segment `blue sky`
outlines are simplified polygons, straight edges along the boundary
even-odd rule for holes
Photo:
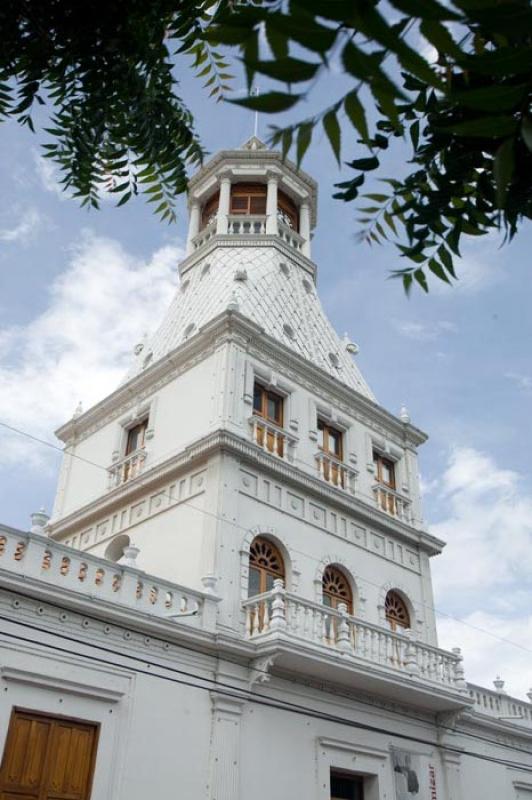
[[[387,280],[388,271],[399,266],[395,248],[357,244],[354,206],[331,199],[334,183],[343,178],[322,135],[317,136],[303,167],[319,181],[319,220],[313,244],[320,295],[334,326],[360,344],[359,365],[382,405],[396,413],[405,402],[415,423],[431,435],[420,453],[426,517],[434,533],[450,542],[443,555],[433,561],[436,607],[468,624],[442,616],[438,626],[443,646],[463,645],[467,678],[488,684],[500,672],[510,691],[522,696],[532,683],[528,666],[532,649],[532,484],[530,418],[532,383],[530,280],[531,228],[524,228],[512,245],[500,248],[497,238],[478,239],[464,249],[458,286],[450,290],[433,279],[429,296],[416,291],[407,299],[397,281]],[[181,256],[186,230],[184,201],[180,200],[177,226],[161,225],[141,199],[118,210],[104,200],[101,212],[88,212],[62,196],[48,163],[39,158],[39,142],[44,139],[6,123],[1,127],[0,174],[3,189],[0,199],[0,420],[54,442],[53,430],[71,414],[80,399],[86,408],[114,388],[127,368],[135,343],[157,324],[177,284],[175,265]],[[0,521],[26,529],[30,513],[42,505],[51,509],[59,455],[0,428]],[[251,113],[210,102],[196,83],[186,76],[180,91],[196,115],[198,129],[209,152],[239,145],[253,132]],[[332,70],[311,101],[319,109],[342,87],[342,77]],[[384,173],[395,176],[405,170],[405,152],[400,146],[387,156]],[[362,154],[346,129],[343,154],[346,160]],[[478,629],[515,641],[520,647],[503,643]],[[261,119],[259,133],[265,134],[268,121]]]

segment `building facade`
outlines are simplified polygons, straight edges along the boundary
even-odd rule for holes
[[[190,233],[176,296],[156,333],[136,346],[131,370],[117,390],[85,413],[78,413],[57,432],[65,447],[52,519],[37,513],[30,533],[0,527],[1,665],[0,745],[4,754],[0,780],[0,798],[136,799],[173,796],[190,800],[362,800],[479,800],[490,797],[532,800],[532,704],[508,697],[501,682],[492,690],[466,683],[460,648],[447,652],[438,647],[429,559],[445,545],[429,533],[422,519],[416,451],[427,437],[412,424],[405,408],[397,418],[378,404],[356,365],[356,344],[334,332],[316,296],[316,267],[311,257],[311,235],[316,222],[316,183],[254,137],[240,149],[219,153],[189,182]]]

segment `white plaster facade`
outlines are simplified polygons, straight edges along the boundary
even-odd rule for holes
[[[0,669],[0,739],[6,736],[10,711],[17,706],[99,722],[100,734],[92,798],[133,799],[174,796],[191,800],[330,799],[330,769],[363,776],[365,800],[515,798],[532,800],[532,705],[465,683],[460,653],[438,649],[429,561],[444,545],[427,531],[422,521],[416,451],[426,438],[403,414],[398,419],[379,406],[356,366],[351,343],[337,335],[323,313],[315,287],[316,267],[311,260],[311,229],[316,221],[316,184],[254,139],[240,150],[219,153],[191,182],[188,255],[179,266],[181,285],[164,321],[151,339],[138,346],[131,371],[117,391],[59,429],[66,448],[52,518],[43,537],[39,524],[31,534],[0,527],[0,587],[2,658]],[[284,559],[285,580],[260,599],[248,597],[250,546],[257,535],[274,542]],[[267,184],[266,215],[246,218],[230,214],[230,186],[239,180]],[[284,398],[283,426],[267,423],[269,441],[258,435],[252,401],[255,381]],[[330,564],[343,570],[353,593],[353,614],[322,605],[322,576]],[[394,753],[405,751],[415,760],[420,786],[418,794],[397,795]],[[341,432],[344,452],[333,472],[318,444],[317,418]],[[410,616],[410,631],[392,632],[385,617],[385,598],[390,589],[402,596]],[[289,196],[299,209],[299,232],[289,229],[276,213],[278,190]],[[395,490],[378,485],[372,452],[377,451],[395,464]],[[147,419],[144,447],[125,456],[128,429]],[[202,206],[219,190],[218,216],[201,228]],[[265,624],[260,607],[272,615]]]

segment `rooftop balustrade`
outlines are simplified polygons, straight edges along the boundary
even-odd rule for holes
[[[213,585],[210,578],[205,578],[206,592],[196,591],[152,576],[136,568],[112,562],[60,544],[38,534],[14,532],[0,529],[0,581],[2,572],[21,576],[26,579],[36,579],[59,589],[74,592],[91,600],[100,600],[160,617],[179,618],[184,614],[183,623],[210,630],[214,626],[217,599],[208,587]]]
[[[529,694],[531,702],[525,702],[510,696],[503,692],[488,689],[471,684],[468,684],[468,688],[469,694],[473,703],[473,711],[485,715],[504,721],[511,722],[532,729],[532,689]]]

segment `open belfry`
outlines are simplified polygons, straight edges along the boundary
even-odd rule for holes
[[[499,680],[489,689],[467,683],[460,647],[447,651],[438,646],[430,561],[445,545],[427,531],[422,514],[416,455],[427,436],[412,424],[404,407],[397,417],[380,406],[356,365],[357,344],[332,329],[316,291],[317,266],[312,259],[312,233],[317,223],[317,185],[313,179],[253,137],[239,149],[219,152],[189,182],[189,236],[175,297],[155,333],[136,344],[129,373],[115,391],[85,412],[78,412],[56,432],[65,448],[52,517],[35,513],[30,533],[0,526],[0,680],[1,800],[138,800],[164,797],[191,800],[483,800],[490,798],[532,800],[532,704],[508,696]]]

